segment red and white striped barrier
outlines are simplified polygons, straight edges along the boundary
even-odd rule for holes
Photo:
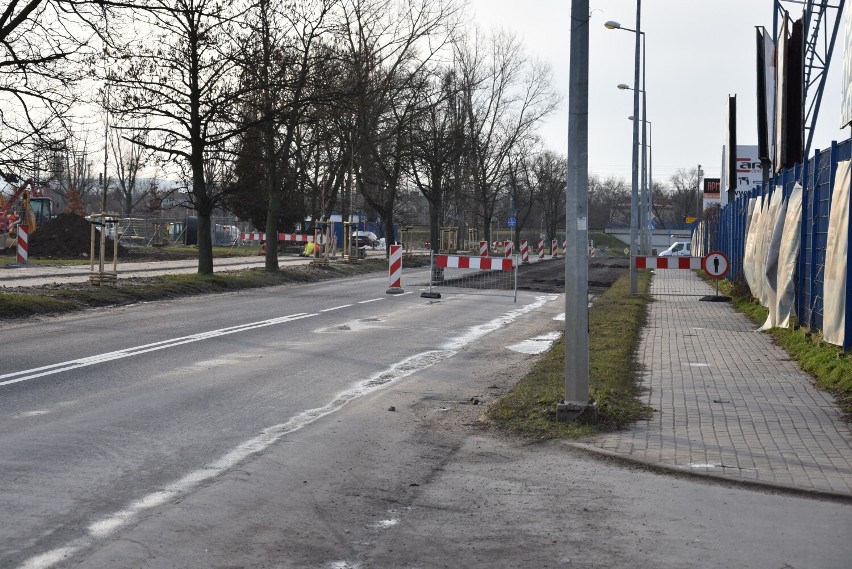
[[[567,245],[567,239],[562,241],[562,251],[563,257],[566,255]]]
[[[479,241],[479,256],[482,257],[487,257],[488,255],[488,242],[483,240],[484,241]]]
[[[538,251],[539,261],[544,260],[544,243],[543,239],[539,239],[538,244]]]
[[[389,287],[386,294],[399,294],[404,292],[401,286],[402,264],[402,245],[390,245],[389,270]]]
[[[553,258],[557,258],[558,256],[558,242],[556,239],[552,239],[551,248],[551,257]]]
[[[638,269],[701,269],[702,257],[670,257],[638,256],[634,258],[634,266]]]
[[[17,231],[17,262],[22,263],[28,262],[28,225],[19,225]]]
[[[514,260],[511,258],[500,258],[480,257],[449,255],[435,255],[435,266],[445,268],[477,269],[484,270],[502,270],[506,271],[514,269]]]
[[[305,234],[298,234],[278,233],[278,241],[303,242],[313,242],[315,237]],[[251,232],[253,233],[240,233],[240,241],[266,241],[266,233]]]
[[[527,240],[521,240],[521,255],[522,263],[527,264],[529,263],[529,249]]]
[[[505,241],[504,244],[504,257],[506,258],[510,258],[513,256],[514,252],[514,242],[512,241]]]

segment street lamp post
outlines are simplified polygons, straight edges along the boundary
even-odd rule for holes
[[[639,142],[639,128],[638,121],[633,121],[632,176],[631,208],[630,267],[630,293],[634,296],[637,292],[637,275],[634,258],[637,253],[638,214],[639,164],[638,150]],[[639,90],[640,72],[641,8],[641,0],[637,0],[636,30],[632,30],[635,34],[634,91],[634,109],[633,116],[639,116]],[[606,22],[605,27],[612,29],[625,29],[615,22]]]
[[[644,254],[651,254],[650,250],[653,246],[652,238],[653,232],[650,225],[654,218],[653,211],[653,188],[652,165],[652,121],[644,120],[648,127],[648,136],[647,151],[648,155],[647,170],[643,158],[643,177],[644,175],[643,186],[644,191],[643,200],[643,206],[645,213],[644,221],[647,225],[649,250]],[[632,121],[635,117],[631,115],[627,118]],[[643,153],[645,146],[643,142]]]
[[[640,91],[643,95],[642,100],[642,155],[641,162],[642,177],[640,198],[641,204],[639,218],[640,234],[642,254],[650,255],[650,235],[647,228],[651,208],[650,187],[651,179],[648,175],[646,150],[649,146],[647,140],[647,95],[645,77],[646,79],[646,37],[645,32],[640,31],[642,50],[641,54],[642,68],[642,87]],[[636,33],[637,30],[624,27],[619,23],[614,21],[608,21],[603,25],[608,29],[616,29]],[[630,88],[620,84],[619,88]]]

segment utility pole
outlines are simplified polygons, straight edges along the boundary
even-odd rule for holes
[[[566,194],[565,305],[565,400],[557,406],[557,418],[561,420],[575,420],[589,407],[588,301],[588,87],[589,65],[589,0],[572,0],[571,19],[567,179]]]
[[[637,292],[637,272],[634,259],[637,255],[639,183],[639,121],[634,119],[633,124],[632,159],[632,181],[630,229],[630,265],[629,272],[630,294],[634,296]],[[641,0],[637,0],[637,9],[635,39],[635,55],[634,86],[633,90],[634,98],[633,116],[639,118],[639,102],[640,60],[641,20]]]

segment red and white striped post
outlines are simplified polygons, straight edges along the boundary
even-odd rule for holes
[[[558,242],[556,239],[552,239],[551,248],[551,257],[553,258],[557,258],[558,256]]]
[[[563,256],[565,256],[567,248],[567,240],[563,240],[562,245],[562,252]]]
[[[487,257],[488,255],[488,242],[486,241],[483,240],[479,241],[479,256],[483,257]]]
[[[19,225],[17,231],[17,263],[28,263],[28,225]]]
[[[512,241],[505,241],[504,244],[504,257],[506,258],[510,258],[513,256],[514,250],[514,242]]]
[[[538,251],[539,261],[544,260],[544,240],[539,238],[538,243]]]
[[[529,249],[527,240],[521,240],[521,255],[522,263],[529,264]]]
[[[400,294],[404,292],[401,286],[402,264],[402,245],[390,245],[389,270],[389,287],[386,292],[388,294]]]

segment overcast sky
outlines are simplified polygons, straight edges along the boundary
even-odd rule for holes
[[[772,29],[773,0],[643,0],[642,27],[647,39],[646,83],[648,94],[648,119],[652,124],[654,180],[666,180],[679,168],[693,168],[700,163],[707,177],[719,176],[725,132],[725,108],[728,94],[737,95],[739,144],[756,144],[755,25]],[[617,90],[618,83],[633,84],[634,54],[634,34],[604,28],[605,21],[614,20],[629,28],[635,28],[636,0],[591,0],[590,52],[589,173],[630,178],[632,125],[627,117],[633,114],[632,91]],[[529,54],[549,62],[553,67],[555,87],[565,98],[558,112],[549,118],[540,131],[548,147],[565,153],[567,145],[567,100],[569,67],[570,0],[470,0],[474,19],[487,29],[496,26],[511,29],[523,38]],[[846,140],[851,131],[839,129],[841,68],[843,56],[843,23],[828,78],[813,148],[826,148],[832,140]],[[794,20],[801,16],[802,5],[784,1]]]

